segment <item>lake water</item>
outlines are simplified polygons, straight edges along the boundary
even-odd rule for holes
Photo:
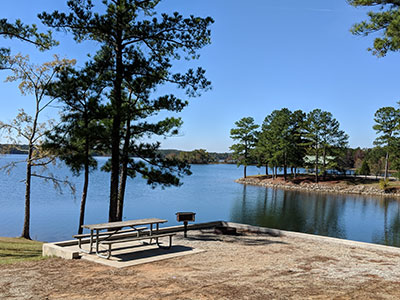
[[[237,184],[233,181],[242,176],[243,170],[233,165],[192,165],[193,175],[183,178],[183,187],[160,188],[152,189],[140,178],[128,181],[124,211],[124,219],[135,219],[153,217],[168,219],[168,226],[177,225],[174,214],[178,211],[196,211],[196,222],[203,222],[221,220],[335,237],[353,240],[400,246],[400,201],[390,198],[386,198],[352,195],[321,194],[281,190]],[[68,168],[64,167],[53,172],[69,177],[76,184],[77,190],[76,200],[67,189],[61,194],[54,190],[50,183],[46,183],[39,179],[33,178],[31,202],[31,237],[43,241],[54,241],[70,239],[76,233],[79,215],[80,193],[82,186],[82,178],[73,177]],[[0,172],[0,236],[20,236],[22,228],[24,205],[24,180],[25,167],[21,164],[10,175]],[[86,212],[85,223],[100,223],[108,220],[109,173],[95,171],[91,176]],[[24,160],[24,155],[8,155],[0,157],[0,166],[12,160]],[[264,173],[263,169],[248,167],[248,175]],[[98,158],[101,165],[107,158]]]

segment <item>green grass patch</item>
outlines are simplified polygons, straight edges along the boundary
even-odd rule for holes
[[[16,262],[24,261],[37,260],[43,259],[42,254],[42,247],[43,243],[41,242],[29,240],[22,238],[14,238],[0,237],[0,264],[10,264]]]

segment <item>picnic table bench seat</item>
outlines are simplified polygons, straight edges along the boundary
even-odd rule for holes
[[[163,234],[159,233],[159,224],[167,222],[165,219],[153,218],[148,218],[144,219],[120,221],[97,224],[88,224],[82,225],[82,228],[90,230],[90,234],[82,234],[74,235],[73,237],[78,239],[78,245],[81,252],[92,254],[94,245],[96,253],[99,257],[108,258],[111,256],[111,249],[113,244],[140,240],[149,239],[151,244],[153,239],[155,239],[158,246],[161,247],[158,238],[169,237],[169,247],[164,248],[170,248],[172,244],[172,237],[174,233]],[[85,242],[89,241],[89,250],[84,249],[80,246],[83,239]],[[108,250],[100,250],[99,245],[108,245]],[[102,255],[102,252],[107,251],[107,255]],[[120,230],[125,227],[130,227],[126,230]],[[153,225],[155,225],[155,230],[153,230]],[[131,232],[137,233],[135,235]],[[143,226],[145,227],[138,227]]]
[[[99,232],[99,236],[109,235],[112,234],[116,234],[132,232],[141,231],[147,229],[147,227],[138,227],[134,229],[130,229],[115,231],[117,230],[103,232]],[[89,233],[87,234],[81,234],[73,235],[73,238],[78,238],[76,239],[83,238],[90,238],[91,234]],[[96,238],[96,236],[93,237]]]
[[[125,234],[135,232],[139,235],[140,232],[147,229],[147,227],[137,227],[133,229],[120,230],[116,230],[104,232],[98,232],[99,240],[105,240],[111,237],[112,239],[119,238],[123,238]],[[91,234],[77,234],[72,237],[78,239],[78,247],[82,250],[83,250],[81,246],[82,242],[82,240],[89,240],[91,236]],[[96,235],[92,236],[93,240],[96,240]]]
[[[155,239],[157,244],[160,248],[167,248],[167,249],[171,248],[172,244],[172,237],[177,234],[173,233],[167,233],[163,234],[155,234],[151,235],[147,234],[134,237],[129,237],[118,239],[101,241],[100,244],[108,245],[107,254],[108,255],[105,255],[97,254],[101,257],[106,258],[108,259],[111,255],[111,249],[113,244],[127,242],[144,240],[145,239],[150,239],[150,244],[152,239]],[[161,246],[158,240],[158,239],[164,237],[169,237],[169,243],[168,247]]]

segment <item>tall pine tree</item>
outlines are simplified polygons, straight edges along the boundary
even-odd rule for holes
[[[180,124],[179,120],[172,118],[151,124],[147,121],[147,117],[152,116],[163,110],[170,111],[180,111],[188,102],[173,95],[156,97],[151,93],[159,85],[171,83],[186,90],[189,96],[197,95],[200,90],[207,88],[210,84],[204,76],[205,71],[200,68],[196,70],[190,69],[184,74],[172,73],[173,62],[183,56],[187,59],[197,59],[199,49],[210,43],[210,33],[209,26],[213,21],[210,17],[202,18],[192,16],[185,18],[176,12],[171,15],[165,14],[158,15],[155,10],[159,0],[103,0],[103,7],[94,7],[92,0],[71,0],[67,2],[70,11],[69,15],[56,11],[51,14],[43,13],[39,16],[45,24],[57,30],[65,30],[71,32],[77,41],[91,40],[98,42],[100,48],[96,55],[96,62],[104,64],[106,82],[110,88],[109,99],[110,140],[109,144],[111,159],[107,167],[110,172],[110,192],[109,221],[120,221],[123,215],[118,212],[118,207],[123,207],[123,199],[119,197],[120,185],[120,176],[127,176],[128,172],[121,172],[121,165],[127,165],[126,159],[127,153],[145,159],[147,163],[131,161],[130,175],[134,176],[137,172],[142,173],[150,184],[179,185],[179,179],[172,174],[180,175],[188,173],[187,167],[175,161],[164,160],[156,154],[160,143],[144,143],[137,139],[143,136],[162,135],[176,133],[175,126]],[[123,150],[124,154],[121,158],[121,149],[125,144],[127,152]],[[124,110],[129,106],[128,113]]]
[[[236,122],[235,121],[236,128],[231,129],[230,133],[230,137],[238,143],[232,145],[229,149],[233,151],[233,157],[237,162],[238,166],[243,164],[244,168],[244,178],[248,177],[247,176],[247,167],[252,161],[252,157],[251,153],[255,146],[256,142],[257,133],[256,131],[259,126],[260,125],[254,124],[254,119],[251,117],[245,117]]]

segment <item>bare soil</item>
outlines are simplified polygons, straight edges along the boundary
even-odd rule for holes
[[[239,236],[217,235],[209,231],[189,232],[189,238],[184,240],[179,234],[173,243],[207,250],[202,253],[120,269],[108,267],[83,260],[65,260],[56,258],[39,261],[33,261],[0,266],[0,299],[191,299],[345,299],[400,299],[400,255],[389,251],[373,250],[339,244],[334,242],[292,237],[273,237],[266,235],[243,234]]]

